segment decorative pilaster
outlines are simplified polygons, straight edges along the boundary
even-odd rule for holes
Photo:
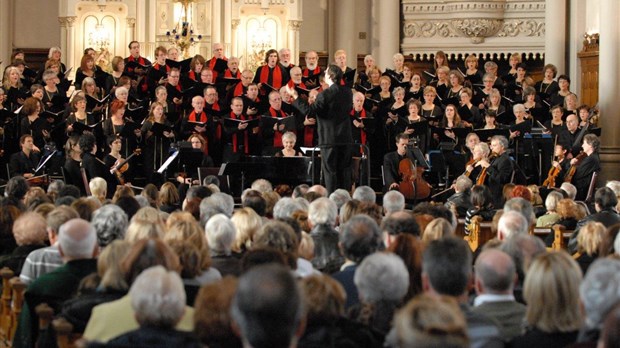
[[[10,58],[12,51],[12,41],[11,35],[12,31],[11,29],[12,23],[10,14],[11,12],[11,2],[7,1],[0,1],[0,61],[2,61],[1,68],[3,69],[11,64]]]
[[[65,17],[58,17],[60,25],[61,31],[61,43],[62,57],[66,61],[64,62],[68,68],[71,67],[76,66],[76,62],[79,62],[78,57],[75,56],[76,52],[75,51],[76,42],[75,41],[75,31],[74,24],[77,20],[77,16],[69,16]]]
[[[290,49],[291,53],[291,63],[298,65],[299,64],[298,59],[299,46],[300,36],[300,29],[302,25],[303,21],[299,20],[288,20],[288,41],[286,47]]]
[[[130,42],[135,40],[136,18],[132,18],[128,17],[126,19],[126,23],[127,29],[125,33],[126,33],[126,43],[125,48],[126,46],[127,48]],[[127,54],[125,54],[125,56],[129,56],[129,52],[128,47],[127,49]]]
[[[546,28],[545,35],[545,64],[554,64],[557,68],[559,73],[564,73],[566,68],[565,63],[566,41],[566,10],[567,12],[566,0],[546,0],[545,24]]]
[[[238,57],[237,36],[237,30],[240,23],[240,19],[232,19],[231,22],[231,46],[230,48],[231,52],[231,56],[235,56]]]
[[[357,41],[355,10],[356,4],[356,0],[339,0],[333,2],[334,15],[332,16],[334,41],[333,51],[329,53],[329,63],[334,62],[334,51],[340,49],[345,49],[347,56],[347,65],[355,67],[357,54],[355,42]]]
[[[373,35],[372,54],[375,59],[378,66],[385,68],[393,66],[393,55],[400,51],[400,29],[399,31],[400,21],[394,19],[400,18],[399,13],[400,0],[373,0],[372,6],[377,18],[377,23],[381,23],[376,28],[376,36]]]
[[[600,0],[600,17],[599,94],[599,104],[600,112],[599,125],[602,129],[601,140],[601,157],[602,172],[598,181],[600,187],[608,180],[618,180],[618,173],[620,173],[620,127],[618,127],[618,119],[620,119],[620,111],[617,100],[620,93],[620,86],[617,82],[620,78],[620,68],[618,64],[620,48],[618,41],[620,34],[620,24],[617,17],[620,12],[620,3],[616,0]]]

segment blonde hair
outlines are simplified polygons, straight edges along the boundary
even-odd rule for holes
[[[132,220],[127,229],[125,237],[125,240],[133,244],[138,241],[144,239],[151,239],[149,238],[161,239],[164,235],[164,227],[162,223],[155,223],[141,219],[132,219]]]
[[[107,183],[104,179],[99,177],[95,177],[90,180],[89,184],[89,188],[93,196],[100,200],[102,202],[106,199],[107,191]]]
[[[130,243],[124,240],[115,240],[106,246],[98,257],[97,264],[98,275],[101,277],[100,285],[106,289],[127,290],[129,287],[120,268],[121,260],[123,260],[128,253],[132,246]]]
[[[13,233],[17,246],[30,245],[43,245],[47,237],[47,227],[45,218],[40,214],[32,212],[26,212],[18,217],[13,224]]]
[[[577,235],[578,252],[583,254],[584,253],[588,255],[596,255],[601,244],[602,243],[606,233],[606,228],[601,222],[590,221],[580,228],[578,236]]]
[[[524,284],[524,298],[527,303],[526,320],[528,324],[544,332],[550,333],[559,332],[568,332],[580,329],[582,322],[579,300],[579,286],[582,281],[582,275],[580,267],[565,251],[543,254],[536,258],[530,266]]]
[[[255,234],[262,226],[262,218],[251,208],[245,207],[235,211],[231,219],[233,224],[237,230],[236,239],[232,248],[235,252],[239,252],[251,249],[253,238]]]
[[[443,218],[438,218],[431,221],[426,227],[423,232],[422,241],[426,243],[446,237],[455,234],[451,223]]]
[[[195,219],[178,219],[168,226],[168,230],[165,234],[163,239],[167,244],[171,245],[175,242],[179,242],[188,243],[196,247],[197,250],[200,255],[200,270],[208,270],[211,264],[211,260],[209,252],[209,246],[204,231]]]
[[[309,233],[302,231],[301,234],[301,238],[298,249],[298,253],[301,258],[311,261],[314,257],[314,253],[315,245],[313,240]]]

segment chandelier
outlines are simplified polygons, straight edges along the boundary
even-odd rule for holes
[[[193,26],[190,20],[192,17],[192,7],[189,5],[195,0],[178,0],[175,2],[180,2],[182,6],[182,10],[181,15],[177,24],[173,29],[166,32],[169,42],[180,48],[183,52],[184,59],[189,57],[189,48],[202,39],[202,35],[198,34],[194,34]]]

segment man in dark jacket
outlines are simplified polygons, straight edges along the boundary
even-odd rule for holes
[[[352,93],[350,88],[336,83],[342,79],[342,70],[332,63],[325,72],[325,83],[330,87],[318,94],[315,102],[310,105],[304,99],[298,99],[297,93],[292,89],[288,88],[289,93],[293,96],[294,101],[292,105],[304,115],[312,114],[317,115],[319,142],[321,149],[322,170],[324,175],[325,185],[329,193],[333,192],[339,188],[350,190],[352,174],[352,154],[351,150],[352,132],[349,113],[352,103]]]
[[[580,229],[589,222],[593,221],[602,223],[607,228],[617,223],[620,223],[620,215],[616,209],[618,201],[617,197],[611,189],[607,187],[602,187],[597,190],[595,194],[595,205],[596,213],[587,216],[578,222],[574,232],[573,233],[570,238],[568,246],[568,251],[572,254],[577,251],[577,241]]]

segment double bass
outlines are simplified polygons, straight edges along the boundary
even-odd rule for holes
[[[431,192],[431,186],[423,179],[422,173],[424,169],[419,166],[417,168],[409,158],[405,158],[399,161],[399,175],[401,176],[401,180],[399,184],[399,191],[403,194],[406,199],[414,200],[425,199],[429,197]]]

